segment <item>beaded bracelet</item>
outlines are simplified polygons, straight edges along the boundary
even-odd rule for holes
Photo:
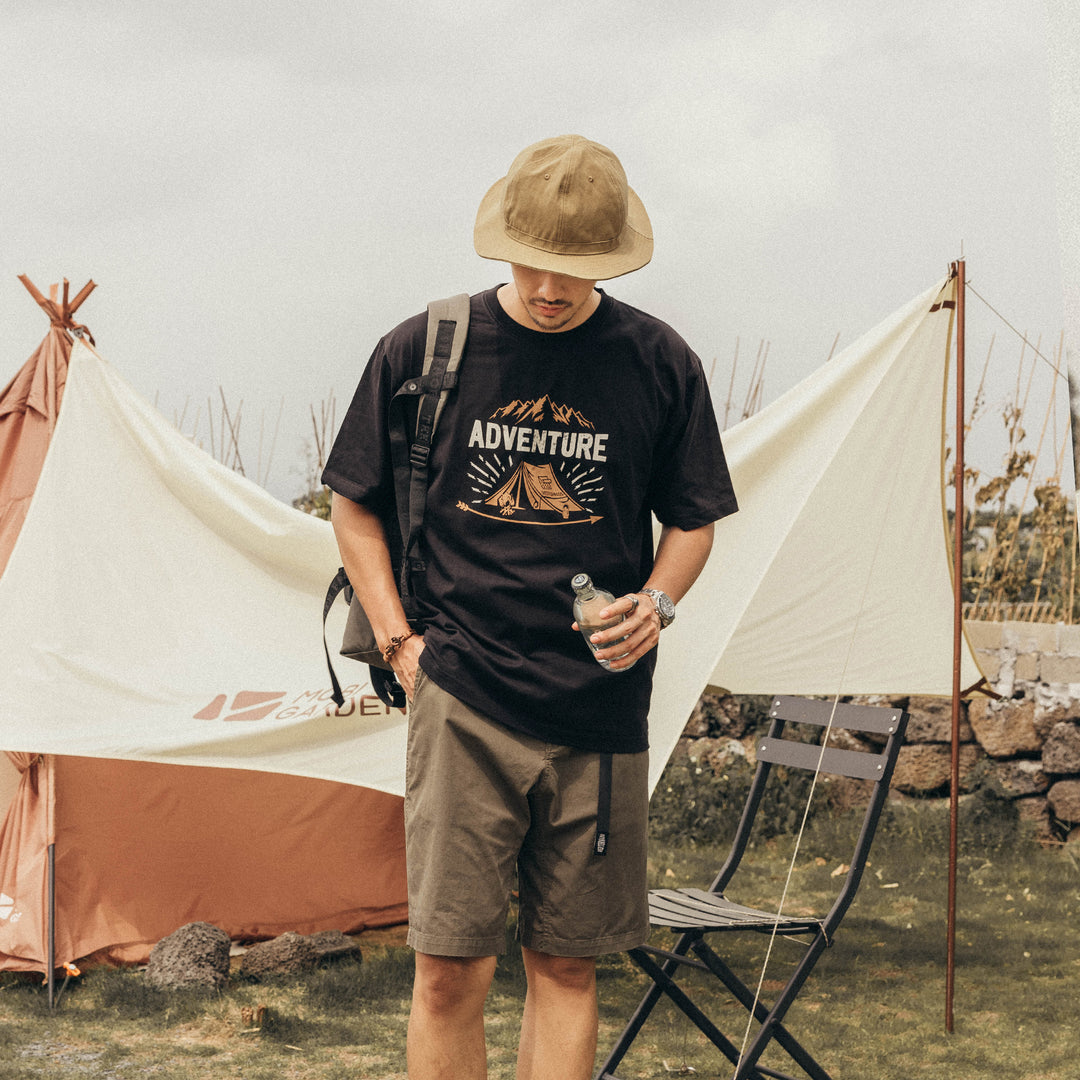
[[[385,662],[390,663],[391,659],[399,650],[405,642],[414,635],[414,631],[411,629],[403,635],[391,637],[390,641],[382,651],[382,656]]]

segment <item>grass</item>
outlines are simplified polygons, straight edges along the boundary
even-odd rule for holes
[[[946,1034],[944,1022],[947,816],[939,805],[908,803],[889,808],[860,893],[833,948],[825,955],[789,1017],[789,1025],[837,1079],[910,1078],[976,1080],[995,1075],[1026,1080],[1075,1080],[1080,969],[1080,868],[1068,847],[1040,848],[1002,805],[987,797],[967,801],[961,821],[954,1034]],[[389,944],[364,945],[364,958],[276,982],[233,981],[222,995],[155,991],[137,971],[97,968],[70,984],[52,1013],[39,977],[0,976],[0,1080],[27,1080],[32,1077],[139,1077],[283,1080],[405,1079],[404,1039],[413,964],[410,950]],[[662,1002],[619,1071],[624,1080],[675,1076],[730,1077],[731,1070],[691,1027]],[[818,816],[802,843],[787,907],[818,906],[833,886],[837,855],[850,840],[850,818]],[[512,1078],[524,979],[519,953],[513,950],[500,963],[489,1000],[490,1077]],[[707,884],[723,852],[685,837],[653,841],[651,861],[652,884]],[[627,958],[613,955],[600,962],[601,1054],[605,1055],[644,987]],[[761,841],[750,854],[758,868],[742,901],[775,903],[787,874],[791,841],[783,834]],[[765,940],[756,938],[729,952],[756,983]],[[728,1033],[739,1043],[746,1016],[737,1006],[718,1005]],[[780,942],[764,977],[766,997],[785,974]],[[671,941],[666,931],[655,932],[657,943]],[[786,1068],[782,1054],[771,1063]]]

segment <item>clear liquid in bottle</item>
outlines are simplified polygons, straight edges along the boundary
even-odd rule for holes
[[[593,644],[590,639],[592,634],[618,624],[626,618],[623,614],[613,618],[601,619],[599,613],[614,602],[615,598],[610,592],[596,587],[588,574],[580,573],[572,577],[571,584],[575,594],[573,605],[574,618],[587,645],[594,656],[600,646]],[[606,659],[597,659],[598,664],[611,671],[611,661]],[[628,666],[617,670],[621,672],[634,665],[635,661]],[[619,643],[615,642],[603,647]]]

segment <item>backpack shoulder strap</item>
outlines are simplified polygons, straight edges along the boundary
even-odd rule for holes
[[[440,390],[431,420],[432,435],[440,417],[449,391],[456,383],[456,373],[461,361],[467,336],[470,313],[470,298],[466,292],[441,300],[433,301],[428,304],[428,323],[423,372],[424,376],[434,375],[432,382],[438,381]],[[422,418],[418,415],[418,438]]]
[[[396,392],[394,402],[401,396],[419,396],[415,434],[410,440],[402,425],[390,425],[398,511],[404,550],[399,586],[403,599],[410,598],[409,575],[413,570],[423,571],[424,565],[419,553],[419,542],[425,513],[428,482],[428,461],[435,430],[447,398],[457,384],[458,372],[467,340],[470,305],[469,294],[458,294],[453,297],[428,303],[428,320],[423,375],[418,379],[408,379]]]
[[[470,296],[463,292],[447,299],[429,302],[423,373],[419,379],[408,379],[396,392],[390,404],[391,412],[401,412],[399,398],[414,396],[420,397],[415,438],[411,440],[404,421],[397,423],[391,418],[390,435],[395,491],[400,529],[404,547],[399,586],[407,617],[414,618],[410,571],[425,569],[417,551],[426,505],[428,457],[435,429],[449,393],[457,385],[457,371],[465,349],[470,313]],[[344,590],[348,602],[352,602],[351,587],[342,567],[330,584],[324,604],[323,623],[323,641],[332,687],[332,699],[341,707],[343,696],[330,659],[325,637],[326,620],[334,600]],[[378,669],[372,669],[372,682],[379,693],[378,676],[386,674]],[[380,691],[379,696],[390,704]]]

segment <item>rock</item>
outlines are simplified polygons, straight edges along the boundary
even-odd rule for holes
[[[256,979],[294,973],[312,969],[317,965],[320,954],[314,943],[308,938],[291,930],[274,939],[257,943],[249,948],[241,960],[240,971],[245,976]]]
[[[923,696],[912,696],[909,700],[907,708],[910,718],[905,737],[906,743],[951,743],[952,735],[952,702],[950,698]],[[959,722],[960,742],[965,743],[973,741],[974,737],[965,709],[961,707]]]
[[[735,739],[717,740],[720,744],[708,753],[705,760],[716,776],[721,777],[725,770],[734,759],[746,759],[746,751],[741,742]]]
[[[678,740],[669,758],[668,764],[686,766],[689,762],[689,755],[691,746],[695,740],[683,735]]]
[[[747,757],[747,752],[743,744],[738,740],[722,738],[702,738],[691,741],[687,749],[688,762],[692,768],[709,769],[719,777],[733,759]]]
[[[690,766],[703,768],[707,767],[709,755],[721,747],[726,741],[718,738],[705,737],[690,740],[686,747],[687,760]]]
[[[361,960],[362,954],[360,947],[355,940],[339,930],[326,930],[307,935],[307,939],[315,948],[318,959],[323,960],[335,960],[347,958]]]
[[[1063,774],[1080,773],[1080,726],[1071,722],[1059,722],[1053,726],[1042,748],[1042,764],[1046,772],[1053,774]]]
[[[840,728],[835,728],[829,732],[828,745],[840,749],[858,752],[866,752],[875,753],[880,750],[880,745],[875,745],[872,741],[862,738],[850,729]]]
[[[1036,697],[1036,705],[1034,717],[1034,723],[1037,733],[1045,740],[1055,725],[1062,722],[1074,722],[1080,719],[1080,711],[1075,702],[1060,701],[1042,694]]]
[[[1045,793],[1049,786],[1049,780],[1038,760],[1017,759],[1008,761],[995,762],[995,774],[1007,797],[1015,798]]]
[[[749,765],[756,768],[757,762],[757,747],[760,741],[760,737],[755,734],[744,735],[739,741],[743,748],[746,760]]]
[[[718,734],[731,739],[739,739],[746,734],[750,726],[750,719],[744,715],[742,706],[738,698],[732,695],[725,695],[717,702],[718,718]]]
[[[892,782],[892,787],[907,794],[926,795],[947,790],[950,782],[951,770],[951,752],[949,746],[937,744],[916,744],[901,746]],[[967,744],[960,747],[959,773],[961,790],[970,790],[967,782],[971,772],[982,756],[979,748],[972,744]]]
[[[1050,788],[1047,797],[1049,805],[1056,818],[1060,820],[1071,824],[1080,823],[1080,780],[1074,779],[1060,780]]]
[[[1030,700],[998,702],[982,699],[969,703],[969,721],[977,740],[990,756],[997,758],[1013,757],[1021,754],[1037,752],[1042,748],[1043,740],[1035,729],[1035,703]]]
[[[824,791],[830,810],[837,813],[844,813],[854,808],[864,809],[869,802],[874,788],[874,781],[838,775],[823,774],[821,778]]]
[[[151,951],[145,977],[154,986],[164,989],[203,987],[219,991],[227,984],[229,969],[230,938],[226,932],[208,923],[196,922],[187,924],[157,943]]]
[[[1017,658],[1015,650],[1003,648],[998,651],[999,666],[997,676],[992,685],[995,692],[1005,699],[1011,699],[1014,692],[1016,680],[1016,666]]]
[[[866,694],[864,695],[852,695],[850,699],[852,704],[862,704],[876,707],[908,709],[910,701],[919,700],[904,695],[878,694]]]
[[[854,695],[849,699],[852,704],[864,705],[881,708],[897,708],[908,711],[909,699],[904,696],[886,695],[876,694],[874,695]],[[861,741],[871,747],[880,749],[887,743],[888,737],[887,733],[861,732],[858,737]]]
[[[1033,797],[1023,797],[1016,800],[1019,817],[1021,821],[1049,822],[1049,807],[1047,798],[1043,796],[1035,796]]]
[[[729,694],[705,694],[699,700],[683,732],[687,737],[694,738],[708,737],[739,738],[746,733],[750,721],[744,717],[742,707],[738,698]]]
[[[682,732],[682,737],[689,739],[696,739],[706,737],[710,734],[710,723],[708,714],[703,705],[704,700],[700,698]]]

